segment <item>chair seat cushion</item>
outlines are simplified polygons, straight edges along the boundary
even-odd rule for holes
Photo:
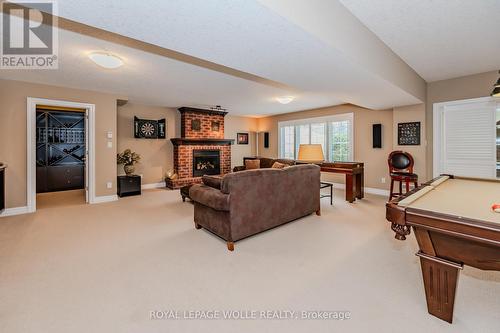
[[[414,173],[402,172],[392,172],[394,173],[390,173],[391,178],[406,179],[418,179],[418,175]]]

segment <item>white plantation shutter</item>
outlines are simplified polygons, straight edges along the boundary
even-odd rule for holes
[[[445,106],[442,115],[442,140],[441,163],[441,172],[460,176],[464,176],[486,178],[495,178],[496,161],[495,138],[496,140],[495,121],[495,104],[490,102],[481,102],[479,103],[473,103]]]

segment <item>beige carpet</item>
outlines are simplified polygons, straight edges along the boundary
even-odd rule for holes
[[[351,205],[342,200],[343,192],[337,190],[335,206],[330,206],[326,197],[322,202],[323,216],[314,215],[236,243],[235,253],[228,252],[224,242],[205,231],[194,229],[192,219],[193,205],[182,203],[178,192],[162,190],[145,191],[142,196],[121,199],[117,202],[94,205],[81,205],[81,195],[75,192],[39,198],[39,210],[34,214],[0,219],[0,332],[65,332],[368,332],[498,332],[500,327],[500,275],[496,272],[483,272],[466,267],[460,278],[453,326],[427,314],[414,236],[405,242],[396,241],[385,220],[384,197],[370,196],[360,202]],[[297,310],[349,310],[353,318],[346,320],[149,320],[152,310]]]

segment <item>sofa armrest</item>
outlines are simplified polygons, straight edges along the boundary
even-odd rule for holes
[[[229,211],[229,195],[223,193],[219,190],[202,184],[196,184],[191,187],[189,192],[190,198],[194,201],[214,209],[220,211]]]
[[[237,172],[246,170],[246,167],[244,166],[236,166],[233,168],[233,172]]]
[[[203,175],[202,177],[202,181],[204,185],[220,190],[221,188],[222,177],[220,176],[207,175]]]

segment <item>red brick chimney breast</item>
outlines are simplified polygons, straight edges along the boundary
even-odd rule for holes
[[[211,110],[183,107],[178,109],[181,114],[181,138],[172,138],[171,140],[174,146],[173,152],[174,164],[174,168],[178,176],[176,180],[166,179],[167,187],[174,189],[179,188],[183,186],[201,182],[201,177],[193,177],[193,150],[220,150],[220,171],[222,175],[231,172],[231,146],[235,140],[229,139],[224,139],[224,118],[227,112],[218,110]]]

